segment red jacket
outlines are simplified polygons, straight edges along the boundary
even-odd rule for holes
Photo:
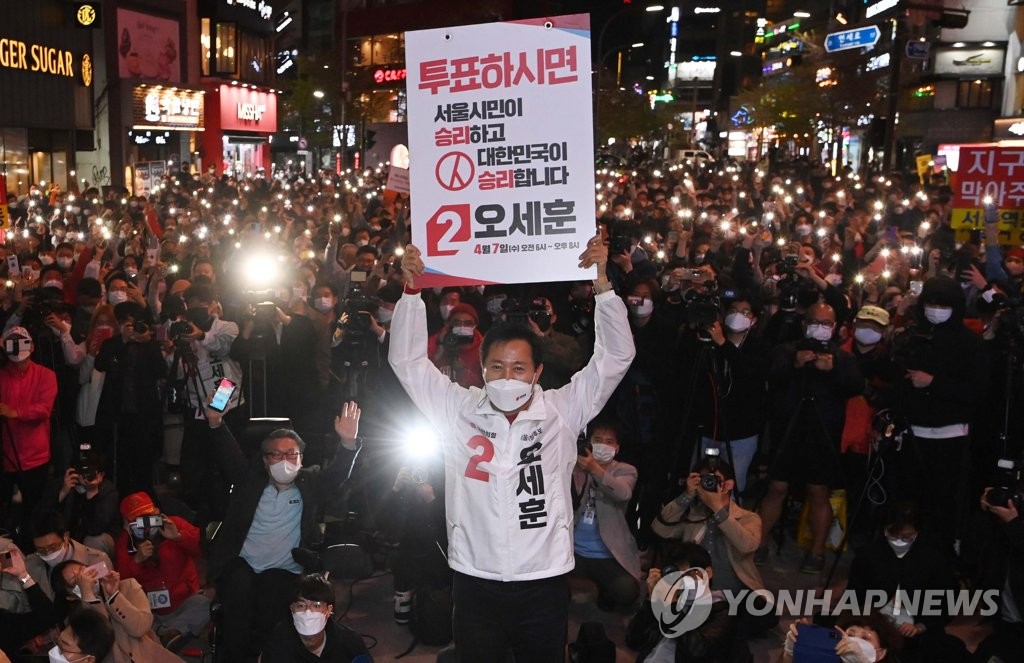
[[[199,529],[178,516],[170,516],[181,534],[181,538],[175,541],[163,540],[156,547],[157,564],[151,559],[140,565],[134,560],[134,555],[128,552],[128,541],[127,532],[122,530],[115,545],[116,566],[123,579],[134,578],[146,593],[167,588],[170,593],[170,608],[152,610],[158,614],[166,614],[178,608],[182,602],[196,593],[200,588],[198,575],[194,560],[202,555],[199,544]]]
[[[57,381],[53,371],[28,359],[28,370],[23,373],[17,365],[10,362],[0,370],[0,401],[17,411],[17,417],[8,419],[0,431],[4,436],[4,471],[11,472],[34,469],[50,462],[50,417],[57,393]]]
[[[435,366],[453,381],[466,388],[484,386],[480,353],[483,337],[478,330],[474,330],[474,335],[471,342],[460,347],[458,356],[454,358],[442,353],[440,350],[447,327],[443,327],[428,339],[428,355]]]

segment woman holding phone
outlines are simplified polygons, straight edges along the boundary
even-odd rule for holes
[[[54,589],[54,607],[61,627],[66,624],[70,616],[81,610],[96,610],[110,621],[115,633],[115,646],[112,653],[112,663],[130,663],[144,661],[148,663],[181,663],[181,659],[163,647],[153,631],[153,617],[147,596],[135,579],[121,580],[120,575],[101,564],[86,566],[76,561],[66,561],[53,568],[51,581]]]

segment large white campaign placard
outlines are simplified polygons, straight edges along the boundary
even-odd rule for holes
[[[416,284],[425,286],[560,281],[594,278],[595,270],[578,268],[578,257],[595,231],[595,213],[589,15],[575,15],[407,32],[406,41],[412,228],[413,241],[422,251],[427,273]]]

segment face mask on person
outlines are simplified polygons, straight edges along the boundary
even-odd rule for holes
[[[283,484],[289,484],[294,481],[301,467],[301,463],[293,463],[287,460],[283,460],[276,463],[269,465],[268,470],[271,476],[275,482]]]
[[[615,457],[616,449],[611,445],[600,443],[593,443],[592,448],[592,454],[595,460],[600,463],[605,463],[609,462]]]
[[[809,339],[825,342],[831,340],[833,332],[833,325],[813,324],[809,324],[806,329],[805,336]]]
[[[330,311],[334,308],[334,297],[320,297],[315,300],[314,305],[316,310],[322,313],[326,313]]]
[[[915,541],[915,538],[896,538],[887,536],[886,539],[888,544],[898,558],[903,558],[908,553]]]
[[[128,297],[127,292],[118,290],[110,291],[107,296],[108,301],[111,305],[115,305],[123,303],[128,301]]]
[[[379,323],[383,324],[388,323],[392,320],[394,312],[392,309],[388,309],[383,307],[379,307],[376,313],[376,317]]]
[[[26,340],[11,339],[13,340],[7,340],[4,344],[4,348],[7,358],[11,361],[19,364],[29,359],[32,350],[31,343]]]
[[[453,335],[463,337],[472,337],[474,334],[475,327],[471,325],[454,325],[451,329]]]
[[[69,269],[72,265],[74,259],[67,257],[58,257],[56,260],[56,264],[63,269]]]
[[[628,306],[630,314],[637,318],[645,318],[650,316],[653,312],[653,300],[649,298],[636,298],[641,300]]]
[[[802,237],[805,237],[810,235],[812,231],[812,226],[804,224],[795,227],[796,234]]]
[[[842,275],[838,274],[829,274],[825,276],[825,281],[831,285],[835,287],[839,287],[842,283],[843,279]]]
[[[369,241],[365,239],[361,239],[356,241],[356,243],[358,247],[363,247],[368,245]]]
[[[854,334],[856,341],[862,345],[868,346],[872,346],[878,343],[882,338],[882,333],[869,327],[856,327]]]
[[[447,321],[447,320],[451,312],[456,306],[452,305],[444,304],[446,305],[441,305],[439,309],[442,321]]]
[[[877,652],[872,644],[868,641],[862,638],[854,636],[848,636],[848,640],[859,649],[861,656],[860,660],[866,661],[868,663],[875,663],[877,660]]]
[[[40,557],[48,567],[53,568],[62,561],[66,551],[63,544],[61,548],[47,555],[40,555]]]
[[[952,317],[952,308],[939,306],[924,306],[924,313],[925,317],[932,325],[938,325],[946,322]]]
[[[58,646],[56,645],[47,652],[49,663],[76,663],[85,659],[89,655],[85,655],[73,661],[65,657]]]
[[[749,330],[753,322],[751,318],[738,312],[734,312],[726,315],[724,321],[726,328],[730,331],[739,333]]]
[[[492,404],[499,410],[503,412],[513,412],[527,403],[533,393],[533,382],[529,383],[513,379],[497,379],[485,383],[485,391]]]
[[[310,637],[318,634],[322,632],[326,626],[327,614],[317,611],[308,610],[292,614],[293,623],[297,632],[302,636]]]

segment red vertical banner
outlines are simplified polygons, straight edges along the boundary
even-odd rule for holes
[[[0,229],[6,230],[11,227],[11,222],[10,213],[8,205],[7,184],[5,175],[0,174]]]

